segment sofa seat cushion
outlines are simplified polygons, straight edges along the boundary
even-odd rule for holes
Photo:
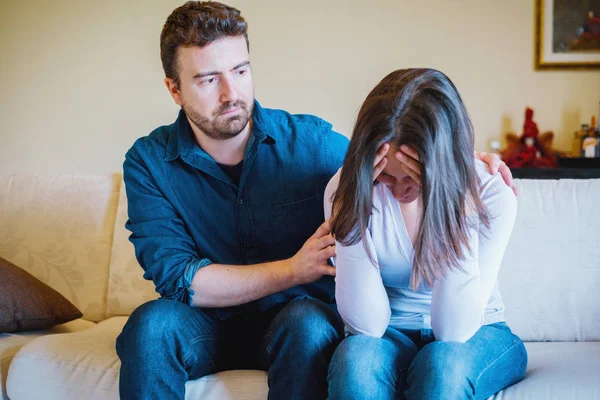
[[[115,341],[128,317],[113,317],[85,331],[65,335],[45,336],[29,342],[14,358],[8,378],[8,394],[12,400],[61,399],[118,400],[118,385],[120,362],[115,351]],[[600,381],[597,376],[600,366],[600,342],[542,342],[538,343],[526,343],[529,355],[529,363],[525,379],[491,398],[498,400],[523,399],[542,399],[547,400],[562,399],[598,398],[600,394]],[[266,400],[268,391],[266,372],[261,371],[226,371],[186,383],[186,400]]]
[[[40,337],[26,344],[13,359],[7,381],[7,393],[11,400],[40,399],[103,399],[118,398],[118,373],[120,364],[114,348],[117,335],[119,334],[126,319],[127,318],[110,318],[85,331],[64,335]]]
[[[211,375],[192,381],[186,382],[186,400],[267,400],[268,390],[267,377],[267,373],[263,371],[251,370],[234,370],[230,371],[225,371]]]
[[[50,329],[32,332],[12,334],[6,333],[0,335],[0,399],[4,400],[8,399],[6,391],[6,382],[10,365],[15,354],[26,344],[40,337],[51,334],[67,333],[81,331],[88,329],[96,325],[93,322],[82,319],[78,319],[64,324],[56,325]]]
[[[569,399],[600,399],[600,381],[599,377],[600,365],[600,342],[529,342],[525,344],[528,351],[529,361],[525,378],[520,382],[506,389],[491,398],[498,400],[529,399],[560,400]]]
[[[12,363],[8,379],[8,394],[11,400],[61,399],[84,399],[89,400],[110,399],[119,400],[118,390],[120,362],[115,350],[115,343],[128,317],[112,317],[83,332],[78,332],[67,335],[41,337],[28,343],[15,357]],[[226,371],[186,383],[186,399],[220,399],[266,400],[268,390],[267,386],[266,373],[262,371]]]

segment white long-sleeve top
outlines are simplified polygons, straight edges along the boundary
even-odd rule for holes
[[[476,161],[476,169],[480,179],[480,194],[490,216],[490,229],[486,230],[484,226],[470,229],[469,234],[470,251],[460,263],[462,270],[452,269],[446,276],[435,281],[432,288],[425,283],[420,285],[417,291],[411,290],[409,285],[414,255],[414,249],[405,227],[399,203],[393,196],[389,188],[382,184],[375,185],[373,196],[373,208],[366,236],[367,245],[374,259],[373,263],[367,254],[362,241],[350,246],[336,242],[336,299],[340,315],[351,333],[382,337],[388,326],[400,329],[412,329],[433,328],[436,340],[464,342],[472,337],[482,324],[504,321],[504,305],[498,289],[497,277],[504,252],[510,236],[516,215],[517,203],[512,189],[505,184],[499,174],[491,175],[484,163]],[[324,204],[326,220],[331,214],[331,199],[338,187],[340,171],[330,181],[325,191]]]

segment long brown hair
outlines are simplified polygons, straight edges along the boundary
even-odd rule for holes
[[[489,215],[480,197],[478,177],[475,170],[473,144],[473,129],[462,100],[455,86],[445,74],[433,69],[406,69],[395,71],[386,76],[367,96],[359,112],[341,174],[338,188],[333,198],[332,231],[337,240],[344,245],[356,244],[361,239],[366,246],[365,236],[372,209],[374,159],[378,148],[386,142],[398,145],[406,144],[415,149],[422,165],[421,182],[422,210],[420,225],[415,245],[415,252],[410,286],[416,289],[423,279],[428,285],[452,268],[460,268],[460,260],[464,258],[469,249],[468,229],[475,223],[480,223],[489,228]]]

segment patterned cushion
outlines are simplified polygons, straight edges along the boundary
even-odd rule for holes
[[[98,321],[105,318],[110,253],[118,195],[120,175],[92,176],[77,176],[69,175],[47,176],[24,174],[0,176],[0,256],[17,265],[59,292],[82,311],[86,320]]]
[[[128,239],[130,232],[124,228],[128,218],[127,213],[127,201],[124,183],[121,182],[120,194],[114,232],[110,270],[110,276],[106,314],[110,316],[119,315],[128,315],[142,303],[159,297],[152,282],[143,279],[143,270],[137,261],[133,245]]]

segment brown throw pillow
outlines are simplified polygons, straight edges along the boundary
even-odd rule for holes
[[[8,261],[0,257],[0,333],[20,332],[44,329],[82,317],[82,313],[69,301],[58,292]]]

